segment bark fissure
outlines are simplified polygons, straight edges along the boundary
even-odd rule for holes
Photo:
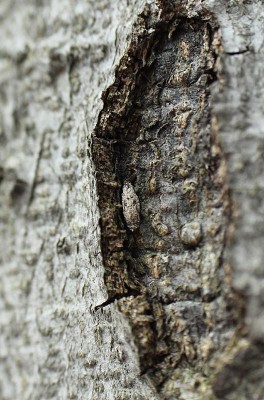
[[[116,80],[103,96],[105,104],[100,116],[93,140],[93,154],[98,180],[99,207],[101,212],[102,250],[105,266],[105,281],[110,297],[100,307],[108,305],[117,300],[120,310],[128,317],[138,346],[142,372],[151,376],[159,392],[166,398],[182,389],[210,393],[212,381],[217,370],[216,361],[218,355],[235,334],[236,316],[234,295],[227,281],[223,261],[231,209],[225,174],[225,162],[217,137],[217,129],[210,110],[210,85],[217,81],[216,53],[219,49],[219,39],[215,25],[198,18],[188,18],[178,15],[174,17],[163,14],[163,19],[152,21],[152,34],[139,36],[138,31],[150,32],[149,20],[142,15],[136,28],[134,38],[116,73]],[[126,221],[122,210],[121,193],[127,181],[140,201],[140,225],[138,229],[129,229],[130,222]]]

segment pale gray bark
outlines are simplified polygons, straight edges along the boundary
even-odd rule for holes
[[[222,0],[158,2],[134,0],[77,0],[21,1],[2,0],[0,6],[0,144],[1,258],[0,277],[0,399],[23,399],[170,399],[264,399],[264,339],[263,287],[264,283],[263,209],[264,205],[263,181],[264,81],[263,67],[264,1],[228,1]],[[226,297],[234,303],[232,325],[215,323],[220,344],[201,343],[197,365],[188,336],[182,327],[182,354],[188,356],[186,365],[179,359],[174,373],[161,378],[168,382],[157,385],[151,373],[144,374],[141,367],[142,345],[139,318],[131,318],[131,304],[124,297],[107,305],[108,295],[104,281],[105,263],[101,249],[100,209],[98,199],[97,164],[92,157],[92,137],[95,130],[101,130],[100,111],[111,112],[107,100],[101,100],[102,94],[116,82],[126,61],[125,57],[128,48],[140,46],[136,38],[154,34],[152,24],[169,16],[201,23],[204,28],[207,20],[217,30],[214,45],[218,50],[216,65],[217,80],[210,86],[211,126],[217,144],[212,150],[219,152],[222,162],[219,172],[221,184],[227,179],[229,206],[229,217],[221,213],[221,221],[227,233],[222,237],[218,288],[221,293],[219,316],[225,318]],[[212,287],[209,268],[213,262],[211,252],[203,264],[202,285]],[[148,33],[142,27],[143,16],[150,26]],[[165,307],[166,316],[174,306],[173,302]],[[188,225],[182,235],[188,240]],[[207,314],[219,312],[215,307]],[[153,355],[147,357],[159,364]]]

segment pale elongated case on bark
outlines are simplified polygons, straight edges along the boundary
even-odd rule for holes
[[[132,231],[136,230],[139,226],[140,220],[140,205],[138,197],[136,193],[135,192],[133,185],[128,181],[127,180],[124,184],[122,194],[122,200],[123,214],[127,225],[130,230]]]

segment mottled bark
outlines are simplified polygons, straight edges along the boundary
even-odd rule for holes
[[[176,1],[99,1],[33,0],[29,2],[2,0],[0,7],[1,32],[0,57],[0,137],[1,145],[0,176],[1,225],[0,338],[0,399],[191,399],[263,399],[264,390],[263,235],[263,169],[264,7],[262,1]]]

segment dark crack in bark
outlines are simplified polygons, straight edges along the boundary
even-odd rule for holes
[[[121,62],[114,83],[104,94],[104,104],[93,140],[93,157],[97,173],[99,204],[101,214],[102,250],[105,266],[105,281],[110,298],[100,306],[108,305],[116,299],[121,311],[128,317],[138,346],[142,372],[151,376],[158,390],[165,399],[175,399],[183,393],[212,394],[212,382],[217,371],[217,357],[235,337],[236,322],[240,312],[239,306],[235,306],[236,298],[231,289],[231,271],[224,259],[231,209],[226,179],[225,160],[217,139],[217,123],[211,115],[210,104],[210,87],[217,79],[216,59],[219,42],[217,29],[207,21],[163,14],[162,20],[145,12],[139,19],[130,47]],[[132,184],[140,202],[140,226],[134,232],[127,227],[122,210],[121,200],[122,188],[127,181]]]

